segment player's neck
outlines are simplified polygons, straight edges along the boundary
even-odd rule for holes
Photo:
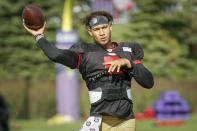
[[[103,45],[100,45],[105,49],[110,49],[114,48],[114,43],[113,45],[111,41],[110,40],[107,44]]]

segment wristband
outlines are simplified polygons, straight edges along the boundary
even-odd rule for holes
[[[37,34],[34,36],[37,41],[41,38],[45,37],[44,36],[44,34]]]

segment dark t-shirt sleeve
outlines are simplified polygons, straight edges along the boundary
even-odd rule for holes
[[[73,45],[68,49],[70,50],[77,53],[79,58],[78,61],[77,69],[78,68],[82,68],[82,62],[84,57],[83,56],[85,51],[85,47],[86,49],[87,47],[85,43],[77,43]]]
[[[84,49],[87,48],[84,43],[78,43],[73,45],[68,49],[75,52],[76,52],[80,54],[83,54],[84,53]]]
[[[154,84],[154,82],[152,74],[141,62],[141,60],[142,60],[144,56],[144,52],[143,49],[141,45],[137,43],[134,43],[133,48],[132,46],[133,52],[133,60],[131,62],[132,66],[131,73],[133,74],[134,78],[137,82],[139,84],[143,87],[146,88],[152,88]]]
[[[73,69],[73,68],[77,68],[79,59],[79,54],[78,54],[75,52],[71,50],[67,49],[59,49],[44,38],[41,38],[39,41],[38,39],[37,46],[41,48],[46,56],[51,60],[54,62],[56,62],[64,65],[69,67]]]

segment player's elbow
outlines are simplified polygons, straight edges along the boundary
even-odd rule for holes
[[[152,74],[148,74],[150,75],[147,75],[146,79],[142,79],[144,80],[140,82],[143,88],[149,89],[153,88],[154,84],[154,80]]]
[[[146,84],[147,82],[146,87],[148,89],[149,89],[153,88],[154,84],[154,79],[152,74],[150,73],[149,77],[148,78]]]
[[[58,62],[59,58],[60,58],[60,54],[58,53],[56,54],[54,54],[49,57],[50,60],[54,62]]]
[[[150,80],[148,84],[144,86],[144,88],[149,89],[153,88],[154,84],[154,83],[153,79],[151,82]]]

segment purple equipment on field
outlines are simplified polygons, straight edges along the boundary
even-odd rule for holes
[[[159,99],[153,105],[153,109],[155,110],[156,118],[156,119],[161,120],[188,120],[189,118],[189,107],[186,101],[181,98],[179,93],[176,91],[167,91],[163,92]]]

